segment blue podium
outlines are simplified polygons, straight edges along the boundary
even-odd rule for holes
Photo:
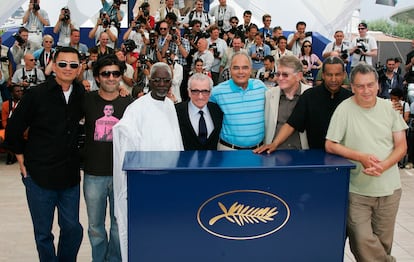
[[[349,170],[355,166],[343,158],[317,150],[306,150],[302,151],[286,150],[277,151],[272,154],[257,155],[248,150],[242,151],[194,151],[172,152],[130,152],[126,154],[123,168],[127,171],[128,191],[128,242],[129,261],[195,261],[199,262],[238,261],[306,261],[343,261],[349,178]]]

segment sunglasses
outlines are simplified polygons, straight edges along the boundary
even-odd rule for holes
[[[159,30],[167,30],[169,28],[159,28]]]
[[[77,62],[70,62],[62,61],[58,61],[57,63],[56,61],[57,66],[61,68],[65,68],[69,65],[71,69],[77,69],[79,67],[79,63]]]
[[[358,28],[358,30],[365,30],[367,28]]]
[[[210,94],[210,90],[204,90],[190,89],[191,94],[193,95],[197,95],[202,94],[204,96]]]
[[[111,74],[114,78],[119,78],[121,76],[121,72],[119,71],[103,71],[99,73],[99,75],[105,78],[109,78]]]
[[[152,81],[154,83],[158,84],[162,82],[165,83],[170,83],[171,81],[171,79],[169,78],[156,78],[149,80]]]

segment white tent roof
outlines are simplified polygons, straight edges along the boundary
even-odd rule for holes
[[[263,14],[268,14],[272,15],[272,26],[280,26],[287,31],[293,31],[297,21],[306,21],[308,31],[315,31],[329,38],[333,35],[333,32],[339,29],[345,30],[349,24],[354,10],[358,8],[360,0],[315,0],[311,1],[305,0],[274,1],[256,0],[227,0],[227,3],[235,8],[240,20],[244,11],[249,9],[253,14],[253,22],[257,24],[260,28],[262,25],[261,19]],[[52,26],[56,23],[60,8],[67,6],[71,9],[72,18],[78,26],[92,26],[94,23],[87,23],[88,19],[95,16],[101,7],[100,0],[89,1],[81,0],[40,0],[41,8],[46,10],[49,14],[50,22]],[[27,0],[4,0],[0,2],[0,25],[4,23],[9,16],[20,6],[24,4],[23,8],[27,10]],[[212,5],[217,5],[219,1],[215,0]],[[127,19],[124,19],[125,26]],[[126,5],[121,6],[126,7]]]

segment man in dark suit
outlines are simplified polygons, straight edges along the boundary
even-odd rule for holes
[[[190,101],[183,102],[176,105],[176,109],[185,151],[186,150],[216,150],[223,119],[223,114],[217,104],[209,102],[210,94],[213,84],[212,79],[206,75],[201,73],[196,73],[189,78],[188,85],[188,92],[190,99]]]

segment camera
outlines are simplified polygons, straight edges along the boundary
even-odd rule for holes
[[[62,8],[62,9],[64,12],[63,16],[62,21],[66,21],[70,20],[70,10],[66,7]]]
[[[27,83],[29,84],[36,83],[36,78],[33,76],[27,76],[27,75],[23,77],[22,80]]]
[[[151,30],[149,34],[150,45],[152,46],[153,45],[156,43],[156,34],[154,30]]]
[[[273,72],[269,72],[269,77],[267,77],[273,79],[275,76],[275,72],[271,71]]]
[[[368,51],[365,45],[365,40],[363,39],[357,39],[356,42],[357,49],[353,52],[357,54],[361,54],[361,52],[366,52]]]
[[[132,52],[135,48],[136,50],[137,46],[134,40],[130,39],[128,39],[124,41],[125,50],[127,53]]]
[[[11,36],[17,41],[20,46],[25,44],[26,41],[21,37],[19,33],[15,33]]]
[[[347,59],[349,55],[348,56],[348,51],[346,50],[341,50],[340,54],[340,58],[343,60],[346,60]]]
[[[171,57],[171,52],[170,50],[166,50],[165,54],[166,60],[168,65],[173,65],[174,63],[173,59]]]
[[[264,58],[264,48],[262,47],[258,47],[256,50],[256,56],[255,60],[259,61],[260,60],[263,58]]]
[[[131,29],[135,31],[136,31],[136,32],[140,30],[141,26],[141,24],[138,20],[135,24],[135,26]]]
[[[40,10],[40,6],[37,1],[38,0],[34,0],[36,1],[33,1],[33,10],[35,11],[39,11]]]
[[[223,27],[224,22],[222,21],[224,20],[218,20],[217,24],[219,28],[220,26],[220,28]]]
[[[128,2],[119,0],[114,0],[113,3],[115,5],[121,6],[119,5],[123,4],[126,4]]]
[[[1,56],[0,58],[0,62],[5,62],[9,61],[9,60],[7,56]]]
[[[217,48],[217,44],[216,43],[212,43],[209,47],[210,50],[211,48],[213,52],[213,56],[216,58],[217,58],[219,57],[219,53]]]
[[[149,15],[149,11],[147,9],[139,8],[142,10],[143,14],[144,17],[148,17]]]
[[[80,61],[83,62],[81,61],[86,61],[87,60],[89,56],[85,53],[81,52],[79,52],[80,56]]]
[[[305,32],[305,37],[312,37],[313,36],[313,32],[311,31],[307,32]]]
[[[105,28],[106,27],[109,25],[110,25],[110,21],[107,17],[107,12],[103,12],[100,14],[100,18],[102,22],[102,24]]]

